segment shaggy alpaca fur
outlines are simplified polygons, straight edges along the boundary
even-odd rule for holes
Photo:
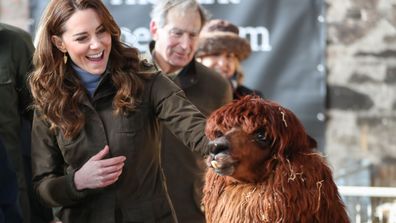
[[[290,111],[273,102],[249,95],[239,100],[224,106],[213,113],[207,121],[206,134],[211,141],[211,152],[207,159],[207,164],[211,169],[207,171],[203,202],[205,209],[207,223],[256,223],[260,222],[311,223],[331,223],[335,222],[340,223],[349,222],[349,220],[333,179],[331,171],[323,157],[315,151],[316,141],[307,135],[302,125],[295,115]]]

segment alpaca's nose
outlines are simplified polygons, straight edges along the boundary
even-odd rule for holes
[[[226,151],[229,149],[229,143],[227,139],[223,136],[224,137],[217,138],[211,141],[210,141],[208,145],[209,145],[210,153],[215,155],[216,154]]]

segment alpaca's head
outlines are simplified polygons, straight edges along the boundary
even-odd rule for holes
[[[207,159],[207,165],[220,175],[225,176],[229,176],[243,182],[259,182],[265,180],[279,162],[285,162],[293,157],[294,154],[315,148],[317,143],[311,137],[307,135],[301,123],[291,111],[273,102],[253,96],[247,96],[239,100],[234,101],[222,107],[214,112],[208,119],[205,132],[210,140],[210,153]]]

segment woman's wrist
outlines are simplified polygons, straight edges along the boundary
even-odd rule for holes
[[[74,185],[76,189],[77,190],[79,191],[84,189],[83,185],[81,183],[79,172],[80,171],[76,171],[74,175],[74,180],[73,178]]]

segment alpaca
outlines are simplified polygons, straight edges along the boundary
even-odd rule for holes
[[[317,145],[316,141],[307,134],[298,118],[289,110],[271,101],[252,96],[247,96],[239,100],[234,101],[220,108],[211,114],[207,121],[205,132],[210,141],[210,153],[206,159],[208,167],[204,189],[203,205],[204,205],[207,223],[257,223],[261,222],[308,223],[340,223],[349,222],[345,207],[340,197],[330,169],[325,160],[315,149]]]

